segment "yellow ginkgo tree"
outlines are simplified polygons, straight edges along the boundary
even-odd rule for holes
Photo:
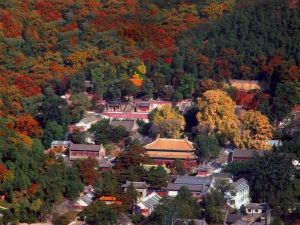
[[[249,111],[246,111],[242,113],[240,117],[241,125],[241,142],[240,147],[245,148],[255,149],[266,150],[271,148],[271,146],[266,141],[272,138],[272,131],[273,129],[269,122],[269,119],[258,111],[252,110]]]
[[[199,111],[197,115],[197,119],[199,124],[199,129],[208,133],[214,133],[222,137],[226,141],[230,141],[237,145],[239,142],[239,129],[240,125],[239,120],[235,112],[235,102],[228,96],[226,92],[219,90],[209,90],[204,92],[202,97],[198,98],[198,103]]]
[[[139,88],[143,85],[144,79],[144,77],[146,73],[146,67],[144,63],[142,63],[137,66],[136,65],[136,69],[130,80],[134,85],[135,86],[138,88]]]
[[[165,105],[167,106],[164,106],[159,110],[154,111],[153,114],[150,119],[153,125],[152,128],[154,133],[159,134],[163,137],[170,138],[180,138],[180,137],[185,126],[185,122],[184,118],[181,113],[177,111],[173,108],[171,106]]]

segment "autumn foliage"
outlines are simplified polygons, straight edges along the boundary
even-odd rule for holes
[[[259,111],[255,111],[251,110],[246,112],[245,113],[244,111],[240,117],[241,125],[241,143],[240,147],[245,148],[254,149],[267,150],[271,148],[271,146],[266,142],[271,139],[273,135],[272,134],[273,129],[269,122],[268,118],[260,113]]]
[[[40,126],[38,121],[35,120],[32,116],[28,114],[24,114],[17,117],[17,119],[15,123],[15,127],[16,131],[22,134],[32,137],[40,137],[42,133],[42,130]]]
[[[14,176],[12,172],[6,168],[6,166],[2,163],[0,163],[0,183],[7,181],[12,180]]]
[[[94,185],[96,181],[96,180],[101,178],[98,171],[98,162],[97,160],[92,158],[87,158],[89,159],[84,159],[80,161],[79,166],[80,176],[83,182],[87,185]]]
[[[199,113],[198,111],[197,117],[199,125],[200,132],[209,133],[215,133],[222,136],[226,141],[230,141],[237,144],[239,140],[239,121],[237,115],[235,115],[235,102],[228,96],[226,92],[219,90],[209,90],[204,93],[202,97],[198,99]]]
[[[40,94],[41,94],[41,89],[38,85],[37,87],[37,83],[28,76],[23,75],[19,75],[21,76],[18,76],[14,82],[14,83],[16,86],[21,92],[24,97],[28,97],[33,96]]]
[[[256,94],[253,92],[248,92],[240,90],[237,90],[234,94],[234,99],[237,105],[239,105],[243,106],[244,109],[254,109],[256,108],[258,103],[258,99],[256,98]]]

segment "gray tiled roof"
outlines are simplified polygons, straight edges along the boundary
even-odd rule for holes
[[[265,203],[247,203],[249,204],[245,205],[246,208],[257,209],[267,209],[269,206]]]
[[[174,182],[176,184],[182,184],[199,185],[205,185],[209,186],[211,184],[212,178],[210,177],[204,177],[188,176],[178,176]]]
[[[204,193],[208,190],[208,186],[199,184],[198,185],[184,184],[169,183],[167,187],[167,190],[170,191],[179,191],[180,188],[184,186],[190,190],[192,192],[200,192]]]
[[[134,126],[134,122],[135,124],[134,120],[112,120],[110,123],[111,126],[116,127],[121,126],[125,128],[127,130],[125,131],[131,132]]]
[[[72,143],[69,141],[63,141],[57,140],[53,140],[51,143],[51,145],[68,145]]]
[[[148,184],[145,182],[136,182],[126,181],[126,183],[122,185],[123,188],[127,188],[131,186],[129,185],[133,185],[134,188],[139,189],[144,189],[148,188]]]
[[[109,168],[114,166],[114,164],[108,160],[107,159],[103,159],[99,161],[99,167],[105,167]]]

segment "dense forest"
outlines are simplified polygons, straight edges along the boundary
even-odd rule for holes
[[[113,1],[98,1],[94,0],[76,1],[24,1],[11,0],[1,1],[0,26],[0,46],[1,56],[0,60],[1,78],[1,115],[20,116],[23,112],[35,116],[43,106],[43,97],[63,94],[70,88],[75,93],[84,90],[84,80],[91,80],[99,98],[118,99],[127,95],[160,97],[178,100],[185,98],[196,97],[205,90],[219,87],[221,82],[227,82],[230,78],[259,80],[264,87],[263,91],[252,93],[236,93],[242,103],[251,108],[257,108],[265,114],[273,121],[281,120],[297,102],[297,94],[300,69],[299,16],[300,11],[296,1],[273,0],[263,1],[235,1],[231,0],[205,1],[139,1],[135,0]]]
[[[300,100],[300,6],[297,0],[115,0],[0,0],[0,194],[5,196],[12,208],[6,215],[7,220],[15,219],[29,222],[46,217],[53,205],[64,197],[75,198],[84,185],[79,178],[80,166],[67,167],[63,162],[52,157],[44,155],[43,150],[49,147],[52,140],[62,140],[69,124],[78,122],[83,116],[85,110],[91,108],[95,101],[88,101],[87,96],[82,92],[86,90],[85,81],[90,81],[93,85],[93,100],[117,100],[129,96],[149,98],[159,98],[174,101],[190,98],[195,100],[207,90],[220,89],[227,92],[234,101],[248,110],[258,110],[275,125],[287,117]],[[228,88],[229,79],[258,80],[263,89],[247,92]],[[72,106],[59,96],[72,92]]]

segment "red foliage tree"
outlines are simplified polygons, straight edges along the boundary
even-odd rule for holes
[[[11,171],[7,169],[5,165],[2,163],[0,163],[0,182],[2,182],[8,180],[11,175],[12,175]]]
[[[32,194],[36,194],[38,192],[40,185],[35,183],[34,182],[28,190],[29,193]]]
[[[234,95],[234,99],[238,105],[242,105],[243,107],[244,108],[249,110],[250,109],[255,109],[257,107],[258,101],[255,97],[256,96],[255,93],[251,92],[241,91],[242,90],[237,90]]]
[[[101,178],[99,173],[97,169],[98,167],[98,163],[96,159],[92,158],[87,158],[89,159],[84,159],[80,161],[79,167],[80,171],[80,176],[84,184],[85,183],[87,185],[94,185],[96,181],[96,180]]]
[[[217,67],[219,76],[222,78],[226,78],[227,79],[231,78],[231,74],[232,75],[230,71],[231,71],[230,68],[230,64],[228,60],[220,58],[217,58],[215,61],[215,63]]]
[[[300,67],[298,67],[294,65],[292,66],[291,66],[287,69],[288,70],[284,72],[280,78],[281,81],[284,82],[298,82],[300,78]]]
[[[15,123],[15,127],[16,131],[22,134],[32,137],[40,137],[42,133],[41,127],[40,126],[38,122],[32,116],[28,114],[25,114],[18,117]]]
[[[171,64],[173,61],[173,59],[168,57],[169,58],[164,58],[163,62],[167,64]]]
[[[140,57],[143,60],[141,61],[148,62],[149,62],[153,64],[156,62],[157,56],[154,52],[154,51],[150,49],[147,49],[143,51]]]
[[[2,26],[4,30],[4,36],[6,37],[13,38],[20,37],[22,32],[22,24],[18,22],[15,18],[13,18],[10,12],[6,10],[0,10],[0,26],[2,23]]]
[[[46,21],[53,21],[61,19],[62,17],[61,13],[59,12],[59,8],[55,5],[53,1],[38,1],[35,6],[38,12],[43,18]]]
[[[14,83],[16,86],[20,91],[24,97],[28,97],[37,95],[41,93],[41,88],[38,86],[37,86],[36,82],[29,77],[27,76],[21,75],[16,78]]]

